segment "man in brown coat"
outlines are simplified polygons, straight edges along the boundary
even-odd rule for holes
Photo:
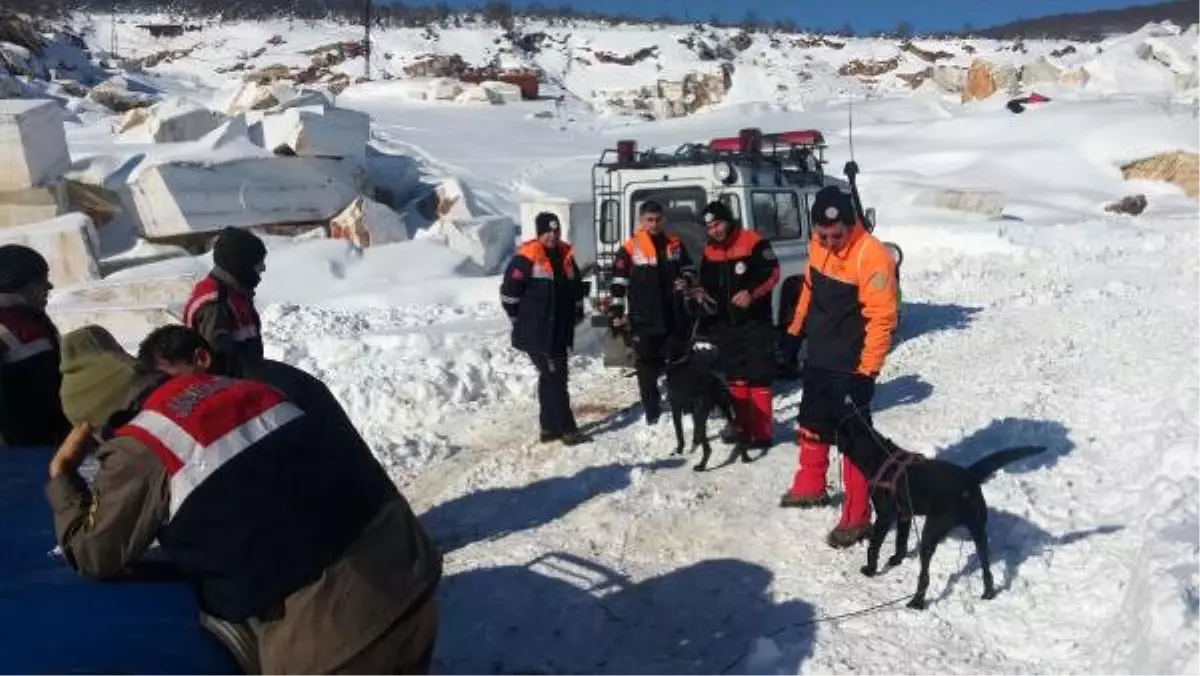
[[[68,561],[82,575],[101,579],[117,576],[157,541],[168,558],[193,580],[203,613],[229,623],[247,625],[254,635],[262,673],[426,673],[438,631],[434,594],[441,575],[441,556],[377,461],[358,462],[356,455],[331,461],[337,449],[352,444],[342,427],[326,425],[266,384],[199,373],[172,376],[146,372],[101,327],[89,326],[63,337],[63,410],[76,428],[50,463],[47,496],[53,510],[57,538]],[[92,435],[103,439],[97,452],[100,468],[90,489],[77,472]]]

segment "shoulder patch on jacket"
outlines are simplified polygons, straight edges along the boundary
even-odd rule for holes
[[[877,271],[872,274],[868,280],[868,284],[873,288],[878,290],[882,290],[886,288],[888,284],[888,275],[881,271]]]
[[[514,280],[521,280],[524,276],[523,272],[518,268],[514,267],[511,271],[510,278]]]

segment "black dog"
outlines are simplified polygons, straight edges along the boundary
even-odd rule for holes
[[[906,451],[876,432],[856,409],[845,417],[838,426],[837,446],[870,481],[871,500],[876,516],[869,538],[866,564],[860,571],[868,577],[876,575],[880,548],[894,521],[897,525],[896,551],[885,563],[890,567],[900,564],[906,555],[912,516],[918,515],[926,517],[919,541],[920,568],[917,591],[908,604],[910,608],[923,609],[929,581],[929,564],[936,548],[952,528],[962,525],[969,530],[981,564],[984,586],[983,600],[996,596],[990,565],[986,527],[987,507],[980,485],[1004,465],[1046,451],[1043,446],[1023,446],[1004,449],[985,456],[966,468]]]
[[[696,471],[706,471],[712,451],[707,434],[707,420],[713,409],[719,410],[729,422],[733,420],[733,408],[727,385],[717,369],[717,347],[704,339],[688,340],[685,347],[674,351],[678,355],[668,361],[666,368],[666,385],[677,442],[675,454],[683,454],[685,446],[682,424],[683,413],[690,412],[693,423],[693,451],[698,446],[703,449],[702,460],[692,468]],[[739,442],[735,446],[728,463],[739,457],[745,462],[750,462],[745,445]]]

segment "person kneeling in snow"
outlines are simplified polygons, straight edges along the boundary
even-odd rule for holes
[[[197,330],[214,349],[218,359],[225,363],[221,371],[237,377],[245,364],[263,358],[263,345],[261,335],[261,321],[254,305],[254,291],[261,282],[261,276],[265,270],[266,247],[260,238],[248,231],[233,227],[225,227],[218,235],[212,251],[214,267],[210,273],[196,284],[185,305],[183,323]]]
[[[334,454],[357,443],[345,430],[303,411],[278,390],[263,383],[197,373],[174,376],[146,371],[102,327],[87,326],[64,336],[61,397],[67,418],[76,426],[50,463],[47,496],[54,513],[55,533],[66,560],[83,576],[101,579],[119,576],[157,540],[164,553],[194,582],[203,614],[228,623],[249,625],[263,673],[414,673],[428,670],[437,631],[434,593],[441,576],[441,557],[400,493],[373,459]],[[100,468],[90,489],[77,472],[92,436],[98,438]]]
[[[814,228],[802,289],[788,334],[807,337],[807,356],[802,374],[803,390],[797,418],[799,433],[799,466],[790,489],[781,500],[782,507],[809,507],[829,502],[826,486],[830,446],[840,419],[857,412],[869,418],[875,382],[883,366],[897,322],[897,291],[894,259],[880,241],[868,233],[856,217],[851,197],[835,186],[827,186],[814,195],[811,218]],[[845,498],[839,523],[827,537],[831,547],[847,547],[868,536],[871,513],[867,478],[843,455]]]
[[[568,351],[573,348],[575,326],[584,319],[584,288],[571,245],[560,239],[560,224],[554,213],[542,212],[536,216],[535,225],[537,237],[522,244],[507,266],[500,289],[502,305],[512,324],[512,348],[528,353],[538,372],[538,400],[542,443],[558,440],[569,446],[587,442],[590,438],[579,431],[571,407],[568,384]]]

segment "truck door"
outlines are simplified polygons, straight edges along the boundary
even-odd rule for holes
[[[757,233],[770,241],[773,250],[779,261],[781,270],[781,280],[785,280],[789,277],[802,274],[807,260],[810,231],[808,220],[809,205],[807,193],[803,194],[793,187],[749,189],[749,220]],[[781,281],[773,292],[773,304],[776,318],[780,316],[779,309],[782,294],[785,284]],[[785,319],[790,318],[790,312]]]

